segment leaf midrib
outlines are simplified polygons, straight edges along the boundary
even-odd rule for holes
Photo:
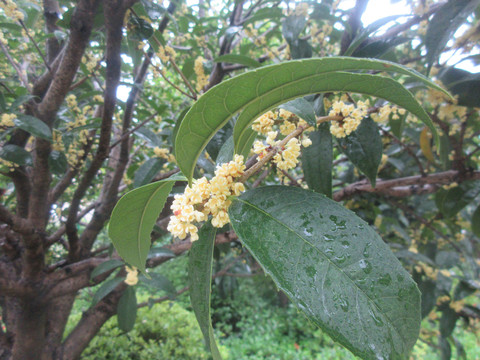
[[[399,332],[393,324],[393,321],[381,310],[373,299],[367,294],[355,283],[351,277],[350,277],[344,272],[322,252],[310,242],[288,226],[262,209],[247,201],[238,198],[233,201],[238,201],[243,203],[255,209],[269,217],[279,224],[286,228],[289,231],[296,235],[306,243],[316,250],[319,254],[327,260],[329,264],[334,266],[340,273],[344,274],[345,277],[349,279],[354,286],[359,291],[363,294],[387,320],[391,328],[400,336],[404,343],[406,343],[404,336]]]

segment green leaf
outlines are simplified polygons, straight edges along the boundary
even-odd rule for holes
[[[214,62],[222,62],[236,64],[244,65],[244,66],[257,68],[261,66],[261,63],[256,60],[244,55],[234,54],[227,54],[218,57],[214,59]]]
[[[145,264],[151,244],[150,234],[156,221],[175,182],[187,180],[182,176],[175,175],[170,178],[140,187],[129,192],[120,199],[113,210],[109,225],[108,234],[114,245],[119,255],[129,264],[136,267],[145,274]]]
[[[221,357],[214,338],[210,315],[210,304],[211,284],[212,270],[213,252],[216,233],[216,228],[213,227],[210,222],[206,222],[199,231],[199,239],[193,243],[189,253],[189,263],[188,268],[190,297],[192,306],[206,343],[212,354],[214,360],[219,360]]]
[[[97,266],[92,272],[89,279],[93,279],[98,276],[119,267],[124,265],[123,261],[115,259],[113,259],[104,262]]]
[[[102,283],[100,287],[94,295],[92,299],[92,306],[96,305],[96,304],[115,289],[119,284],[123,282],[124,279],[121,277],[116,277],[114,278],[106,281]]]
[[[128,332],[134,328],[135,322],[137,314],[137,303],[136,294],[134,288],[129,285],[119,300],[117,307],[117,316],[118,326],[123,332]]]
[[[427,50],[427,54],[426,58],[428,65],[428,71],[430,70],[433,64],[439,56],[445,47],[447,43],[453,36],[457,29],[464,23],[467,18],[475,9],[480,4],[480,0],[450,0],[435,12],[433,17],[429,22],[425,39],[425,43]]]
[[[219,164],[227,163],[233,160],[234,154],[234,147],[233,136],[230,136],[225,142],[221,148],[217,156],[216,162],[217,166]]]
[[[48,140],[52,140],[52,134],[50,128],[44,123],[40,120],[35,117],[27,115],[20,114],[16,114],[17,118],[14,121],[15,125],[25,131],[36,137],[39,137]]]
[[[52,172],[53,173],[58,175],[62,175],[67,171],[68,165],[68,161],[64,153],[59,151],[54,150],[50,154],[48,160],[49,165]]]
[[[152,181],[156,174],[161,170],[165,160],[158,158],[151,158],[141,165],[139,169],[135,172],[134,183],[134,187],[139,187],[147,184]]]
[[[28,166],[32,165],[33,161],[30,153],[21,147],[14,145],[10,144],[4,146],[0,151],[0,157],[8,161],[12,162],[21,166]]]
[[[479,205],[474,212],[471,219],[471,231],[478,237],[480,237],[480,205]]]
[[[449,91],[458,97],[458,105],[472,107],[480,107],[480,101],[477,95],[480,91],[480,75],[477,73],[473,73],[453,67],[448,67],[441,70],[438,75],[439,78]]]
[[[312,140],[312,145],[302,150],[302,167],[307,184],[309,188],[319,193],[321,193],[331,198],[332,196],[332,163],[333,157],[332,136],[329,130],[329,124],[325,123],[319,126],[316,132],[312,132],[307,136]]]
[[[229,212],[232,225],[240,240],[273,279],[276,284],[309,319],[336,340],[355,354],[365,359],[402,359],[407,357],[418,337],[420,325],[420,294],[415,283],[383,241],[368,224],[337,203],[319,194],[299,188],[280,186],[270,186],[247,191],[232,202]]]
[[[162,143],[158,136],[151,130],[146,127],[141,127],[135,131],[134,134],[142,139],[147,141],[147,142],[153,146],[162,146]]]
[[[298,98],[293,100],[279,106],[279,108],[284,109],[293,113],[304,120],[312,126],[316,126],[316,118],[315,113],[313,107],[310,102],[309,102],[303,98]]]
[[[287,16],[283,22],[282,29],[282,33],[287,42],[292,42],[298,39],[298,38],[305,27],[308,20],[303,16]]]
[[[435,200],[437,207],[443,215],[447,218],[453,217],[455,215],[467,205],[475,199],[480,192],[480,181],[467,181],[462,183],[458,186],[447,190],[439,190],[435,196]]]
[[[375,188],[377,171],[381,161],[383,148],[382,141],[378,128],[374,121],[370,118],[364,118],[357,130],[345,138],[337,139],[341,149],[353,164],[368,177],[373,187]]]
[[[346,51],[344,52],[344,56],[351,56],[364,42],[371,34],[375,32],[388,23],[393,21],[400,17],[400,15],[393,15],[377,20],[363,29],[358,33],[350,44]]]
[[[150,279],[149,279],[142,275],[139,276],[139,280],[143,283],[148,286],[167,293],[170,298],[174,298],[176,294],[176,290],[174,286],[170,280],[164,276],[160,274],[156,273],[149,273]]]
[[[313,93],[335,91],[348,91],[362,93],[383,98],[403,107],[417,116],[437,134],[428,115],[415,99],[411,93],[395,80],[374,75],[343,72],[349,70],[366,70],[396,72],[410,76],[439,91],[446,92],[419,73],[397,64],[378,60],[341,57],[331,57],[327,58],[294,61],[263,67],[243,74],[221,83],[211,89],[201,96],[184,117],[176,132],[175,143],[175,154],[179,167],[191,182],[195,164],[200,154],[214,134],[228,122],[239,111],[243,110],[236,123],[234,131],[234,138],[236,153],[247,153],[246,145],[255,137],[250,128],[251,123],[259,116],[270,109],[292,99]]]

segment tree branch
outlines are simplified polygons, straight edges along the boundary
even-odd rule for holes
[[[440,186],[456,182],[460,182],[468,180],[480,179],[480,171],[470,172],[465,174],[455,170],[451,170],[425,176],[413,176],[389,180],[378,180],[374,189],[370,184],[363,181],[352,184],[337,192],[333,196],[334,201],[341,201],[363,192],[387,194],[388,195],[402,197],[420,193],[430,193],[435,191]]]

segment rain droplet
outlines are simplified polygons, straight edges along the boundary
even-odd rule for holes
[[[359,265],[362,270],[367,274],[371,272],[372,271],[372,267],[370,263],[367,261],[363,259],[359,261]]]
[[[346,258],[346,256],[344,255],[340,255],[342,256],[337,256],[334,258],[334,262],[335,261],[340,264],[345,262]]]
[[[337,238],[336,237],[328,234],[324,235],[324,237],[325,241],[329,241],[327,242],[333,241]]]
[[[347,248],[351,245],[350,244],[348,241],[345,240],[341,242],[342,246],[342,247],[346,249]]]

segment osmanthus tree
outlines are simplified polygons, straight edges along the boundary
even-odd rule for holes
[[[258,262],[290,300],[314,323],[355,354],[366,359],[406,359],[419,336],[449,359],[455,346],[458,356],[468,356],[453,332],[457,324],[475,332],[478,319],[480,209],[477,196],[480,191],[479,152],[478,76],[456,66],[461,61],[477,62],[480,0],[406,1],[412,15],[383,18],[366,27],[360,22],[369,0],[357,0],[350,9],[340,1],[303,2],[255,1],[196,2],[136,0],[22,1],[0,0],[0,101],[1,181],[0,230],[0,359],[77,359],[106,321],[117,314],[119,327],[126,332],[134,326],[137,308],[163,301],[164,297],[137,304],[136,289],[138,281],[175,293],[160,272],[171,258],[188,252],[191,302],[213,359],[220,359],[210,320],[210,292],[211,288],[212,272],[214,246],[240,242],[247,259]],[[68,334],[63,333],[75,300],[84,289],[96,287],[91,306]],[[220,257],[231,251],[223,245]]]

